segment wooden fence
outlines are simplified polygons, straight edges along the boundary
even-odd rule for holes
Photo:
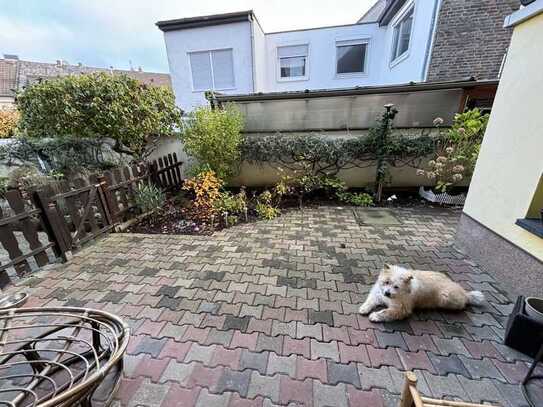
[[[33,269],[41,267],[58,258],[66,260],[73,250],[105,233],[112,230],[114,226],[139,214],[135,201],[135,189],[141,182],[151,182],[163,189],[172,190],[180,187],[182,183],[181,170],[182,164],[173,153],[152,162],[145,162],[104,172],[103,174],[52,183],[43,186],[28,188],[24,191],[18,190],[9,190],[5,195],[5,202],[0,202],[0,241],[5,254],[0,249],[0,288],[4,287],[15,279],[28,273]]]

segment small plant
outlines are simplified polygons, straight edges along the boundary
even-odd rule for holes
[[[227,212],[230,214],[243,214],[247,206],[247,199],[246,194],[244,189],[242,188],[240,192],[234,195],[230,192],[226,191],[221,192],[219,197],[215,203],[215,210],[220,213]]]
[[[223,181],[219,178],[217,176],[215,172],[211,170],[205,170],[194,177],[187,179],[184,184],[183,189],[192,192],[194,195],[194,200],[190,209],[190,217],[196,220],[207,222],[211,221],[217,213],[216,205],[221,196],[220,190],[223,185]]]
[[[339,200],[346,203],[356,206],[366,207],[374,204],[373,198],[370,194],[364,193],[339,192],[338,192],[336,195]]]
[[[280,210],[275,206],[273,204],[273,194],[269,191],[265,189],[257,198],[257,202],[255,208],[255,210],[259,218],[269,220],[276,218],[280,214]]]
[[[136,187],[134,194],[136,206],[139,208],[142,213],[146,213],[162,207],[165,201],[165,196],[162,190],[156,186],[152,184],[148,183],[142,183]]]

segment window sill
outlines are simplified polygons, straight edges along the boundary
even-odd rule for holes
[[[305,81],[309,80],[309,77],[305,76],[303,77],[299,77],[283,78],[279,78],[278,77],[277,82],[292,82]]]
[[[518,219],[515,224],[531,233],[541,238],[543,238],[543,222],[539,219],[530,218],[527,218],[523,219]]]
[[[389,67],[390,68],[392,68],[399,64],[408,58],[409,54],[409,52],[407,51],[405,52],[390,62]]]
[[[195,93],[204,93],[208,91],[220,92],[221,91],[229,91],[238,89],[235,87],[230,87],[230,88],[211,89],[207,89],[199,90],[193,89],[192,92]]]
[[[357,72],[355,73],[348,73],[338,74],[336,73],[335,77],[334,75],[334,79],[346,79],[355,78],[368,77],[368,73],[366,72]]]

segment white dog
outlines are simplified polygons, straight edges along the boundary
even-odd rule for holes
[[[463,310],[468,304],[479,305],[484,301],[484,295],[479,291],[468,291],[442,273],[429,271],[409,270],[400,266],[385,265],[377,281],[372,288],[365,302],[361,305],[359,312],[364,315],[369,314],[370,321],[377,322],[400,320],[409,316],[415,308],[438,308],[456,310]],[[378,306],[386,306],[386,308],[375,312],[371,312]]]

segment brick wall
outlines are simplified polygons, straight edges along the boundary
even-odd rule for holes
[[[479,79],[492,79],[497,78],[503,57],[509,44],[512,30],[502,28],[505,17],[518,9],[520,5],[519,0],[443,0],[439,12],[438,19],[427,79],[429,81],[451,80],[473,76]]]

